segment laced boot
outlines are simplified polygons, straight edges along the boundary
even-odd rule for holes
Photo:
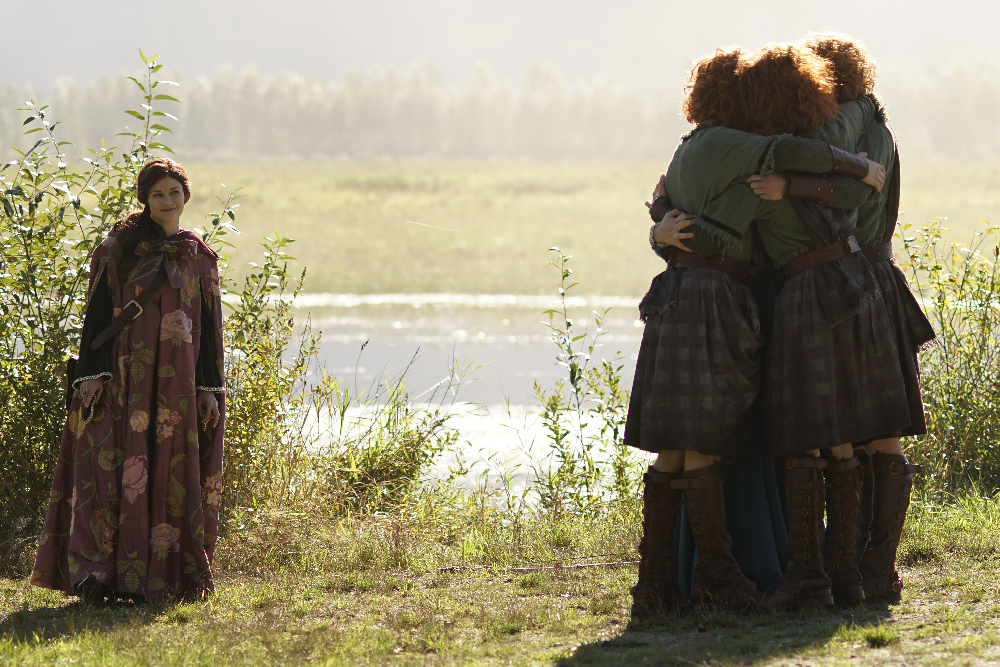
[[[860,462],[860,466],[862,482],[861,491],[861,509],[859,517],[858,533],[855,562],[859,563],[869,542],[873,515],[874,480],[872,466],[872,456],[863,448],[855,448],[855,454]]]
[[[674,488],[683,490],[684,500],[698,552],[698,560],[695,566],[697,577],[693,585],[692,598],[695,602],[756,607],[764,597],[757,590],[755,584],[745,577],[731,553],[732,540],[725,528],[725,512],[720,465],[715,465],[685,472],[681,478],[672,483]]]
[[[862,473],[860,460],[855,456],[849,459],[830,462],[824,472],[830,486],[830,497],[827,503],[827,522],[824,547],[824,566],[831,580],[832,593],[835,604],[842,606],[852,606],[864,600],[861,577],[856,558],[859,518],[861,509]]]
[[[674,531],[680,504],[680,494],[671,486],[671,482],[679,478],[681,474],[656,471],[651,465],[643,478],[644,487],[643,498],[643,534],[639,546],[640,559],[638,581],[631,589],[633,600],[630,617],[634,620],[669,611],[677,607],[680,601],[677,580],[678,575],[674,542]]]
[[[828,465],[824,459],[808,456],[786,457],[785,474],[786,504],[788,515],[788,561],[784,578],[765,600],[765,606],[787,606],[810,602],[817,602],[824,605],[833,605],[830,580],[823,566],[822,523],[824,510],[825,488],[822,471]]]
[[[912,489],[913,475],[921,470],[920,466],[908,463],[904,456],[878,453],[873,456],[874,482],[874,510],[870,541],[860,561],[860,569],[866,599],[894,604],[900,602],[903,585],[895,567],[896,555]]]

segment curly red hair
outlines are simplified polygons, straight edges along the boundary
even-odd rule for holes
[[[739,81],[744,62],[744,56],[740,49],[723,50],[719,49],[716,53],[697,62],[692,69],[685,87],[685,98],[683,102],[683,111],[690,122],[702,127],[723,126],[748,131],[750,126],[748,109],[741,95]]]
[[[834,95],[834,81],[831,65],[810,50],[795,45],[783,44],[764,47],[745,62],[739,77],[742,93],[750,110],[750,131],[765,135],[800,132],[813,130],[837,115],[838,104]]]
[[[835,93],[838,103],[844,103],[858,99],[873,92],[876,78],[876,62],[869,58],[865,46],[846,36],[837,34],[815,34],[807,37],[804,46],[829,63],[833,70],[835,82]]]

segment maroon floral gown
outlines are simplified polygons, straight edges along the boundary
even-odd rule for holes
[[[84,410],[79,392],[74,395],[62,438],[49,504],[31,579],[32,584],[76,594],[75,585],[92,575],[121,595],[142,596],[149,600],[197,597],[213,590],[211,564],[218,531],[222,483],[224,415],[222,319],[217,255],[193,232],[183,230],[160,243],[142,243],[135,251],[139,257],[131,277],[123,281],[109,255],[116,238],[110,236],[96,249],[91,265],[88,309],[80,366],[84,368],[74,384],[96,377],[105,378],[105,390],[93,410]],[[90,351],[87,342],[148,285],[162,268],[169,278],[141,313],[99,352]],[[215,390],[222,417],[217,427],[199,427],[195,395],[198,389]],[[110,307],[106,316],[96,315],[101,297]]]

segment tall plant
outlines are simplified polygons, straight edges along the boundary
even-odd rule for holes
[[[170,130],[159,121],[173,116],[154,107],[162,101],[176,101],[173,97],[155,92],[157,87],[173,83],[157,80],[158,60],[141,54],[146,69],[143,81],[130,77],[143,93],[141,111],[127,110],[139,123],[121,134],[128,142],[125,150],[103,144],[89,149],[83,170],[69,167],[64,153],[70,142],[61,139],[49,107],[30,100],[19,110],[26,112],[24,136],[34,140],[26,150],[14,148],[15,156],[0,168],[0,356],[0,457],[5,461],[0,480],[0,559],[22,546],[20,541],[39,532],[65,416],[63,401],[66,359],[76,352],[84,309],[90,256],[110,225],[135,205],[135,175],[143,163],[158,151],[170,151],[158,138]]]
[[[558,258],[549,264],[559,272],[559,307],[545,311],[550,339],[557,346],[556,363],[566,368],[566,376],[547,391],[535,382],[534,393],[542,408],[542,419],[551,447],[544,460],[536,462],[537,491],[543,506],[556,512],[589,513],[598,512],[609,502],[623,503],[634,497],[641,468],[641,457],[622,442],[629,392],[621,385],[621,352],[594,365],[593,356],[605,334],[602,325],[608,311],[592,311],[594,331],[570,317],[567,293],[578,284],[569,282],[573,272],[567,265],[572,258],[556,248],[551,248]]]
[[[905,258],[902,264],[937,333],[937,339],[920,356],[928,433],[907,443],[908,456],[925,467],[924,483],[941,490],[953,490],[970,482],[980,484],[980,488],[997,488],[1000,484],[1000,265],[997,260],[1000,249],[1000,226],[986,224],[985,231],[977,232],[969,244],[947,238],[943,220],[939,219],[917,229],[915,235],[903,238]],[[910,225],[902,225],[905,235]]]

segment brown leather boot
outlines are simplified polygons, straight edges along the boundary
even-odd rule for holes
[[[860,462],[860,466],[862,482],[861,491],[861,510],[859,518],[858,533],[856,552],[856,563],[860,563],[861,558],[869,542],[873,515],[873,505],[874,481],[871,455],[863,448],[855,448],[855,455]]]
[[[788,561],[784,578],[765,600],[765,606],[786,606],[812,602],[817,602],[824,605],[833,605],[830,580],[823,566],[822,522],[824,511],[825,489],[822,470],[828,464],[822,459],[806,455],[786,458],[785,473],[786,504],[788,515]]]
[[[913,475],[921,470],[920,466],[908,463],[904,456],[881,454],[873,455],[874,483],[874,508],[870,542],[861,559],[860,568],[866,599],[894,604],[900,602],[903,585],[895,567],[896,555],[912,489]]]
[[[829,462],[824,474],[830,485],[830,496],[826,507],[827,521],[824,544],[824,567],[831,580],[831,589],[835,604],[843,607],[857,604],[864,600],[861,577],[856,560],[859,518],[861,509],[862,473],[860,460],[855,456],[847,460]]]
[[[714,465],[686,472],[680,479],[671,483],[674,488],[683,490],[684,499],[698,552],[698,559],[694,569],[698,575],[693,585],[692,598],[694,602],[756,607],[764,596],[757,591],[755,584],[745,577],[731,553],[732,541],[725,527],[725,512],[720,465]]]
[[[680,477],[680,473],[657,472],[651,465],[643,478],[644,485],[643,500],[643,535],[639,545],[640,560],[638,582],[631,590],[633,600],[631,615],[633,619],[643,618],[675,609],[680,602],[677,580],[677,566],[674,542],[674,531],[680,504],[680,494],[670,484]]]

